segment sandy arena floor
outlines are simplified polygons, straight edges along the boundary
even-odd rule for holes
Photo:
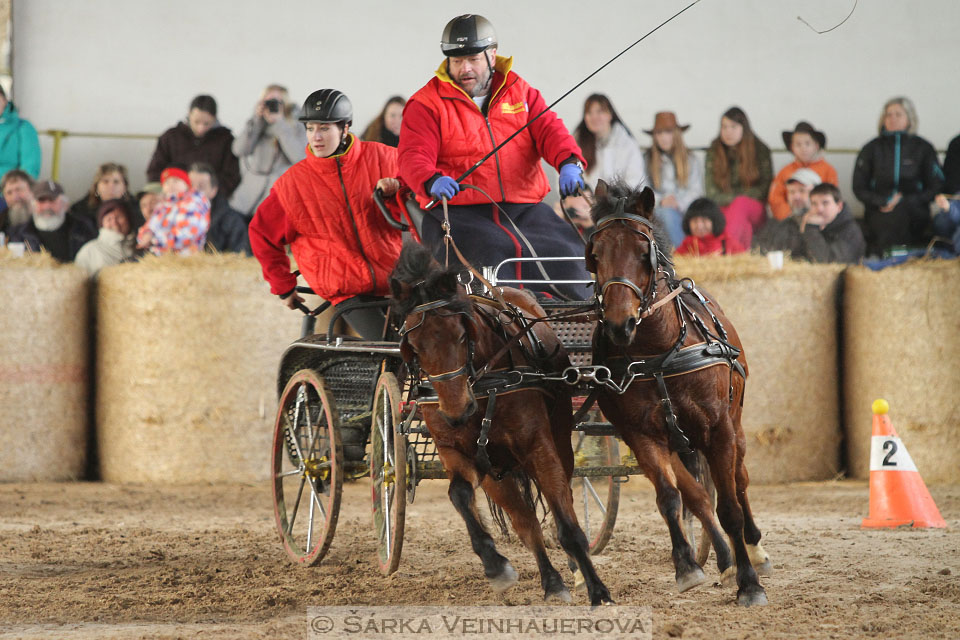
[[[337,535],[327,558],[317,567],[300,570],[287,561],[275,533],[268,485],[163,487],[106,485],[97,483],[0,485],[0,638],[305,638],[307,606],[339,604],[536,604],[542,600],[533,557],[514,539],[497,543],[520,573],[520,582],[503,596],[495,596],[487,586],[462,524],[446,498],[446,482],[424,482],[408,512],[401,570],[385,579],[376,568],[367,481],[346,485]],[[960,487],[933,487],[931,491],[950,527],[946,530],[860,531],[859,525],[867,510],[867,484],[844,482],[752,488],[752,503],[776,572],[763,580],[771,606],[745,610],[736,606],[734,590],[707,584],[679,596],[675,591],[666,527],[656,511],[650,483],[636,478],[624,485],[616,531],[605,552],[595,560],[599,572],[619,604],[653,605],[655,638],[960,638]],[[551,553],[558,568],[566,566],[556,549]],[[573,603],[585,604],[585,594],[576,592]],[[718,579],[715,563],[710,565],[707,576]]]

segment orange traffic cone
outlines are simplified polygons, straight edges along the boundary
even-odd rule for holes
[[[897,435],[887,414],[889,406],[886,400],[878,399],[872,403],[873,419],[870,464],[870,484],[869,517],[863,520],[861,528],[879,528],[911,525],[915,528],[933,527],[945,528],[946,524],[902,441]]]

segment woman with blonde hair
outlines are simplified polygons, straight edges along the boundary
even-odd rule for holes
[[[691,125],[679,125],[674,112],[664,111],[656,114],[653,128],[644,132],[653,137],[653,143],[644,156],[647,175],[647,185],[653,189],[656,197],[656,217],[664,224],[675,247],[680,245],[685,237],[683,226],[684,215],[691,203],[704,194],[704,176],[702,163],[686,146],[682,135]]]
[[[705,195],[719,205],[726,219],[728,233],[744,247],[751,246],[753,232],[765,222],[765,203],[773,177],[771,152],[768,146],[754,134],[744,111],[738,107],[731,107],[722,115],[719,135],[713,140],[707,152],[705,174]]]
[[[120,163],[108,162],[100,165],[95,174],[90,188],[85,196],[71,205],[70,212],[88,219],[93,224],[98,226],[98,208],[105,202],[118,199],[123,200],[132,213],[131,222],[136,229],[145,221],[140,213],[134,197],[129,192],[129,181],[126,167]]]
[[[392,96],[387,100],[378,116],[365,129],[361,137],[363,141],[379,142],[394,147],[398,147],[402,120],[402,115],[406,100],[400,96]]]
[[[239,160],[241,176],[241,182],[230,198],[229,205],[249,219],[259,205],[267,196],[275,180],[297,162],[304,159],[307,141],[304,128],[295,119],[296,106],[290,99],[287,89],[279,84],[270,84],[263,90],[255,106],[253,115],[233,142],[232,150]]]
[[[856,196],[865,206],[865,232],[869,253],[879,255],[894,245],[903,244],[917,246],[925,245],[930,236],[930,203],[941,190],[945,179],[934,148],[928,141],[916,134],[918,121],[915,107],[909,99],[901,96],[888,100],[884,106],[878,127],[879,135],[864,146],[858,155],[853,174],[853,189]]]

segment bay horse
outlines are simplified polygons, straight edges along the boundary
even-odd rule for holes
[[[677,584],[682,592],[705,581],[681,526],[681,493],[687,506],[703,523],[716,549],[718,565],[726,585],[736,579],[739,605],[766,605],[767,599],[756,572],[769,573],[771,561],[760,545],[761,532],[755,524],[747,497],[748,475],[744,462],[746,442],[741,423],[742,403],[748,369],[743,347],[736,330],[715,301],[699,291],[689,279],[677,281],[672,265],[669,242],[654,219],[654,193],[650,188],[634,189],[622,183],[608,184],[600,180],[591,214],[596,227],[586,247],[587,269],[595,274],[600,320],[593,339],[594,365],[604,365],[610,372],[597,400],[602,410],[635,455],[638,463],[655,487],[658,508],[670,531]],[[736,569],[731,566],[730,551],[712,518],[709,497],[688,469],[696,470],[698,450],[706,458],[717,492],[717,516],[732,545]]]
[[[558,372],[569,366],[569,359],[559,340],[546,323],[535,323],[525,336],[517,336],[529,318],[546,316],[530,293],[503,287],[502,298],[509,306],[506,310],[497,302],[468,297],[457,276],[463,267],[443,269],[427,249],[416,243],[405,243],[390,281],[394,309],[402,320],[401,355],[412,369],[419,369],[432,384],[437,401],[421,401],[423,417],[450,481],[448,496],[465,522],[474,552],[481,558],[485,575],[496,592],[503,592],[517,582],[517,574],[508,560],[497,551],[493,538],[481,522],[475,505],[475,489],[481,485],[488,497],[507,513],[519,538],[536,557],[545,600],[571,601],[570,593],[547,556],[539,519],[525,486],[532,478],[555,518],[559,542],[584,582],[592,606],[614,602],[590,561],[587,539],[577,521],[570,484],[574,463],[571,440],[572,406],[570,391],[561,381],[545,386],[543,382],[523,383],[521,371],[534,376],[537,369]]]

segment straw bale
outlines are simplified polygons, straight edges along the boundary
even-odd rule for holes
[[[851,474],[858,478],[868,478],[872,423],[871,402],[878,398],[888,399],[892,424],[903,441],[922,476],[929,483],[957,483],[960,478],[960,378],[960,260],[918,261],[876,272],[860,267],[848,269],[845,280],[844,324],[845,420]]]
[[[28,254],[16,259],[5,249],[0,249],[0,324],[5,330],[0,344],[0,481],[70,480],[82,477],[85,471],[89,432],[88,403],[90,356],[88,341],[89,314],[88,280],[84,271],[72,265],[61,265],[47,254]]]
[[[114,482],[162,482],[166,483],[256,481],[267,477],[276,401],[276,376],[282,351],[299,336],[301,314],[285,309],[269,291],[256,260],[232,254],[187,256],[169,256],[109,267],[100,273],[98,303],[97,398],[97,423],[102,477]]]
[[[787,260],[782,270],[773,270],[765,258],[749,255],[725,257],[676,259],[677,275],[693,278],[698,286],[713,295],[737,330],[745,349],[749,370],[744,402],[743,425],[747,441],[746,463],[752,482],[769,483],[825,479],[835,476],[839,467],[840,418],[837,361],[837,288],[843,265],[818,265]]]

